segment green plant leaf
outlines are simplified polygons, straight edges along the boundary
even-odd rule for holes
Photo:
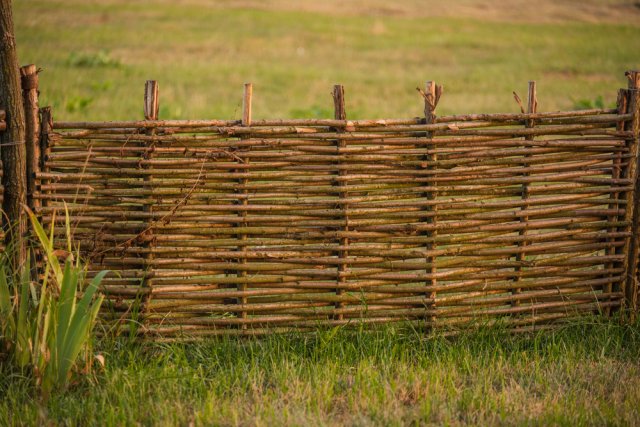
[[[29,332],[30,328],[29,309],[29,282],[24,282],[20,281],[19,284],[20,290],[18,314],[16,329],[16,357],[19,367],[24,368],[28,364],[30,357],[30,353]]]
[[[47,236],[47,234],[31,210],[27,210],[32,226],[38,238],[45,253],[47,264],[53,272],[59,285],[62,282],[63,272],[58,259],[54,252],[53,245],[53,224],[55,221],[55,213],[52,222],[52,226],[50,236]]]
[[[108,270],[101,271],[94,277],[85,290],[82,298],[78,304],[79,307],[87,308],[89,305],[99,287],[99,286],[103,279],[109,272]]]
[[[77,288],[78,284],[78,278],[76,270],[72,268],[71,264],[68,260],[65,264],[65,268],[60,286],[60,292],[57,317],[56,321],[57,333],[55,352],[58,364],[62,363],[63,351],[70,328],[71,319],[75,312]]]
[[[11,297],[11,292],[9,288],[6,275],[6,271],[4,266],[0,266],[0,313],[3,319],[7,317],[12,310]]]
[[[15,335],[15,331],[14,306],[11,301],[12,292],[8,284],[6,267],[2,264],[0,267],[0,326],[3,328],[0,331],[5,338],[12,339]]]
[[[85,280],[86,271],[80,258],[69,256],[62,265],[53,246],[55,233],[55,211],[48,233],[31,211],[27,211],[41,250],[46,259],[41,283],[33,283],[30,259],[16,272],[11,274],[5,260],[0,260],[0,325],[3,338],[10,334],[12,358],[20,368],[28,367],[45,399],[54,389],[65,387],[82,350],[87,348],[104,297],[96,293],[107,271],[100,272],[92,279],[80,297],[79,292]],[[68,209],[65,205],[65,226],[67,234],[66,245],[69,253],[73,247]],[[49,286],[57,286],[57,291]]]
[[[82,297],[77,304],[70,320],[69,326],[63,341],[62,346],[59,350],[58,384],[64,385],[73,366],[83,346],[88,342],[93,325],[103,299],[101,295],[91,304],[95,294],[102,280],[109,271],[100,271],[93,279],[86,288]],[[76,281],[80,276],[76,270],[74,278]]]

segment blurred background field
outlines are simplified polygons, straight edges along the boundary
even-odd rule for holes
[[[241,118],[242,82],[254,82],[254,117],[259,118],[299,118],[332,117],[331,86],[337,82],[346,86],[348,118],[410,117],[422,115],[422,101],[415,88],[432,79],[445,86],[445,93],[439,107],[439,114],[478,112],[518,111],[510,92],[526,93],[527,80],[537,80],[540,111],[614,105],[617,88],[625,85],[624,70],[640,67],[640,5],[618,0],[524,1],[459,0],[455,2],[363,0],[341,1],[231,0],[135,1],[30,0],[14,2],[19,61],[41,66],[41,105],[52,105],[56,119],[108,120],[141,118],[144,80],[153,79],[160,81],[160,118],[219,119]]]

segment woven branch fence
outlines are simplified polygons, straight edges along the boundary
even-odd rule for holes
[[[587,313],[611,314],[622,309],[636,311],[638,248],[638,156],[640,125],[640,73],[629,72],[629,89],[620,90],[617,108],[538,113],[535,83],[531,83],[520,113],[435,116],[442,89],[431,81],[420,92],[426,104],[423,117],[397,120],[346,120],[343,87],[334,87],[335,118],[308,120],[251,120],[251,85],[246,85],[242,121],[158,120],[158,85],[147,81],[143,121],[67,123],[53,120],[50,109],[41,109],[40,143],[32,148],[37,160],[28,176],[35,178],[30,207],[47,223],[63,220],[66,203],[75,237],[90,265],[90,271],[113,270],[102,288],[109,299],[102,317],[112,320],[136,319],[139,334],[160,339],[227,334],[257,334],[340,325],[406,322],[429,331],[457,329],[471,324],[501,322],[518,331],[549,327]]]

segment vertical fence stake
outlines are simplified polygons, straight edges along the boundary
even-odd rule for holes
[[[627,193],[626,202],[625,221],[630,222],[631,236],[625,240],[624,253],[627,257],[625,261],[625,277],[623,289],[625,297],[625,305],[631,319],[635,319],[637,307],[638,281],[637,274],[639,247],[639,211],[638,204],[640,197],[639,164],[640,158],[639,154],[640,144],[640,71],[629,71],[625,74],[629,78],[628,87],[629,91],[628,112],[633,115],[631,120],[625,124],[625,129],[633,134],[627,141],[630,156],[628,169],[625,178],[632,179],[634,190]]]
[[[240,199],[237,204],[242,207],[238,211],[238,215],[241,219],[239,226],[243,228],[247,228],[247,219],[248,191],[246,187],[248,183],[248,179],[244,177],[237,180],[240,185],[239,191]],[[250,127],[252,123],[252,101],[253,87],[252,83],[244,83],[243,105],[242,126]],[[243,293],[247,290],[247,282],[246,284],[247,273],[245,269],[237,270],[236,276],[238,277],[237,290],[243,294],[238,298],[236,302],[244,309],[249,299]],[[246,243],[247,237],[245,232],[235,235],[239,241],[238,250],[242,254],[237,262],[244,267],[247,263],[246,255],[247,249]],[[247,319],[248,315],[247,311],[243,310],[239,313],[241,319]],[[236,169],[236,173],[247,174],[247,169]],[[242,323],[241,327],[242,331],[247,329],[247,323]],[[249,163],[249,157],[241,160],[243,164]],[[250,139],[251,135],[242,136],[240,140]]]
[[[38,167],[41,173],[46,173],[50,171],[47,163],[48,157],[51,151],[50,141],[50,137],[53,127],[53,119],[51,109],[51,107],[47,106],[39,109],[40,117],[40,135],[39,146],[40,158]],[[41,178],[36,180],[36,188],[39,189],[44,184],[48,184],[50,180]],[[48,204],[47,198],[40,201],[42,207],[46,207]]]
[[[526,238],[527,234],[528,216],[520,216],[519,220],[521,227],[519,231],[519,240],[517,244],[518,250],[515,257],[518,264],[515,269],[516,274],[514,277],[515,286],[511,292],[514,297],[510,304],[515,307],[520,305],[520,301],[517,297],[522,291],[519,285],[522,279],[522,266],[520,265],[526,258],[525,252],[521,249],[528,245]],[[532,114],[537,112],[537,93],[535,81],[530,81],[528,87],[527,107],[526,112]],[[521,199],[524,203],[519,210],[523,211],[527,210],[529,206],[528,201],[530,196],[529,183],[523,183],[521,191]],[[526,153],[523,158],[522,167],[527,168],[530,166],[528,160],[532,156]],[[534,128],[535,124],[534,119],[529,119],[525,121],[525,128]],[[534,141],[534,135],[526,135],[524,141]],[[527,171],[521,175],[525,177],[530,176]],[[529,151],[529,146],[525,145],[525,150]]]
[[[616,108],[617,115],[622,115],[627,113],[628,101],[628,94],[626,89],[619,89],[617,97]],[[617,151],[612,162],[612,171],[611,175],[612,179],[617,180],[621,179],[622,163],[622,153]],[[611,281],[603,288],[603,292],[610,294],[613,292],[620,292],[620,280],[614,283],[613,278],[616,273],[611,272],[608,275]],[[621,195],[620,191],[615,191],[611,193],[610,197],[613,202],[609,204],[608,208],[613,212],[617,212],[620,208],[618,201]],[[619,222],[625,220],[618,212],[607,217],[609,222]],[[612,260],[604,266],[608,270],[618,268],[623,264]],[[620,248],[612,246],[605,251],[608,256],[614,256],[619,253]],[[625,231],[625,228],[616,225],[609,228],[608,232],[614,233],[621,231]],[[619,121],[616,125],[616,130],[621,132],[624,131],[625,121]],[[606,316],[611,316],[613,310],[610,305],[604,308],[603,314]],[[617,240],[616,237],[612,237],[607,240],[612,243]],[[614,298],[610,296],[606,301],[613,302]]]
[[[36,66],[32,64],[20,68],[21,81],[25,119],[26,170],[27,205],[32,212],[37,215],[39,214],[39,199],[34,198],[36,187],[36,175],[39,170],[40,154],[40,148],[39,144],[40,130],[38,96],[38,75]],[[30,253],[31,273],[33,278],[36,278],[38,273],[38,253],[31,244],[27,249]],[[27,224],[27,230],[31,230]]]
[[[159,111],[159,87],[157,81],[153,80],[149,80],[145,82],[144,105],[144,114],[145,120],[157,120]]]
[[[151,294],[151,290],[153,286],[153,264],[154,256],[153,249],[155,238],[152,226],[153,222],[153,201],[143,204],[143,212],[147,214],[148,222],[144,223],[141,247],[145,249],[144,258],[145,272],[141,290],[145,292],[142,299],[142,310],[143,316],[142,321],[145,322],[144,314],[148,314],[150,308]],[[145,82],[144,101],[144,119],[151,121],[158,120],[159,106],[159,86],[156,80],[149,80]],[[145,149],[142,155],[142,160],[152,160],[155,147],[155,141],[151,140],[141,144]],[[152,201],[153,199],[153,174],[145,174],[143,179],[144,187],[150,191]],[[156,134],[156,128],[148,128],[145,133],[150,137]],[[151,165],[144,165],[143,169],[152,169]]]
[[[252,118],[252,101],[253,87],[252,83],[244,83],[243,105],[243,109],[242,126],[251,126]]]
[[[436,251],[437,247],[436,241],[438,236],[437,225],[438,227],[438,207],[437,203],[438,191],[437,181],[434,180],[427,184],[433,189],[422,194],[430,202],[426,207],[427,215],[425,221],[429,226],[428,231],[420,234],[427,235],[426,249],[428,253]],[[426,258],[427,267],[426,272],[428,279],[425,285],[431,289],[427,294],[428,308],[429,313],[426,317],[427,321],[427,330],[432,330],[435,328],[436,316],[436,300],[437,294],[435,290],[437,286],[436,269],[437,256],[429,255]],[[436,85],[435,81],[427,81],[425,85],[425,89],[422,94],[424,99],[424,115],[426,124],[434,124],[436,120],[435,110],[439,101],[442,91],[442,86]],[[426,145],[427,153],[424,158],[427,164],[426,170],[431,172],[426,176],[434,178],[437,176],[436,165],[438,158],[436,151],[436,146],[432,141],[434,134],[433,132],[427,132],[426,137],[429,141]]]
[[[346,192],[341,190],[339,193],[341,211],[343,224],[338,231],[340,235],[338,239],[339,248],[336,254],[338,256],[340,263],[337,268],[337,282],[336,295],[340,296],[344,294],[344,285],[347,283],[346,274],[348,267],[346,260],[348,256],[349,237],[343,234],[349,231],[348,204],[345,200],[348,196]],[[333,86],[334,116],[334,120],[346,120],[345,94],[343,85],[338,84]],[[342,178],[348,174],[343,165],[338,159],[337,166],[338,170],[337,174],[338,178],[334,184],[340,188],[344,187],[345,183]],[[343,301],[337,301],[334,306],[336,313],[333,319],[342,321],[344,316],[341,310],[344,306]],[[336,155],[341,156],[341,148],[345,148],[347,144],[346,140],[338,138],[336,141]],[[337,127],[334,131],[338,134],[344,131]]]
[[[36,176],[40,173],[46,173],[50,172],[50,168],[47,163],[51,150],[51,143],[50,139],[53,128],[53,120],[51,107],[47,106],[39,109],[39,118],[40,128],[38,144],[38,148],[39,158],[37,159],[38,163],[36,166],[35,187],[37,197],[45,192],[42,191],[42,186],[48,184],[51,180]],[[37,209],[36,206],[43,208],[48,206],[48,200],[45,198],[34,197],[34,202],[38,202],[34,207],[36,209],[35,213],[39,221],[43,222],[43,209]],[[41,253],[36,252],[35,267],[33,274],[37,274],[42,264],[42,257]]]
[[[39,170],[40,154],[39,140],[40,130],[38,95],[38,77],[36,65],[31,64],[20,68],[22,90],[25,115],[25,129],[27,185],[27,205],[33,212],[39,205],[39,199],[34,199],[36,174]]]

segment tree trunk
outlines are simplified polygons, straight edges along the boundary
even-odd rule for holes
[[[25,121],[13,23],[11,0],[0,0],[0,109],[6,110],[7,129],[0,138],[1,145],[0,154],[3,166],[2,183],[4,187],[3,214],[3,227],[6,234],[5,243],[14,247],[14,268],[25,261],[26,254],[24,237],[26,229],[26,219],[23,214],[23,207],[26,202],[26,158],[25,135]]]

